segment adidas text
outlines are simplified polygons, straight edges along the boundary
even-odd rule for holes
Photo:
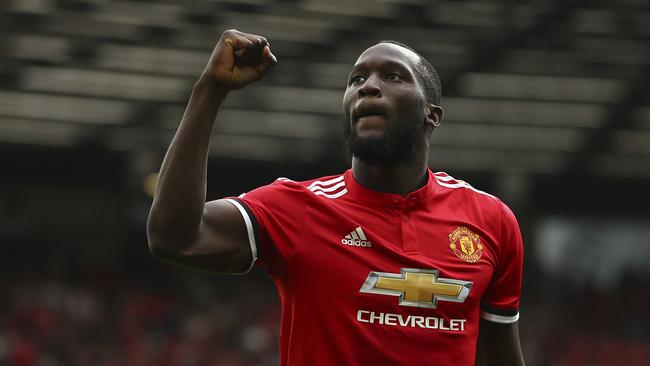
[[[371,247],[372,243],[368,240],[354,239],[342,238],[341,243],[352,246],[365,247]]]

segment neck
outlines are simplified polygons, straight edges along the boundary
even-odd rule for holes
[[[354,156],[352,160],[352,169],[353,175],[356,181],[363,186],[372,190],[380,192],[397,194],[404,196],[424,186],[427,182],[427,154],[424,153],[406,163],[384,164],[370,164]]]

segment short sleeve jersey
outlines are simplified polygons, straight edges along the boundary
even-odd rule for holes
[[[514,214],[498,199],[444,173],[428,172],[428,184],[405,197],[373,191],[358,184],[349,169],[345,174],[301,182],[280,178],[273,183],[228,200],[238,208],[247,224],[254,260],[267,269],[280,295],[282,313],[280,343],[281,365],[459,365],[474,365],[480,317],[500,324],[518,321],[523,255],[522,240]]]

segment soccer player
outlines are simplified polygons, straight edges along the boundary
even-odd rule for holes
[[[268,271],[278,291],[282,306],[280,354],[282,365],[330,366],[388,365],[523,365],[517,325],[523,257],[522,240],[514,215],[500,200],[444,173],[434,173],[427,168],[430,136],[441,123],[440,83],[434,68],[411,48],[393,41],[381,42],[365,50],[353,65],[343,99],[348,145],[353,158],[350,171],[301,183],[284,178],[237,197],[205,202],[207,160],[210,138],[218,111],[228,93],[261,78],[277,61],[265,37],[229,30],[222,35],[192,93],[184,115],[163,162],[148,222],[149,248],[157,257],[187,267],[215,273],[246,272],[256,263]]]

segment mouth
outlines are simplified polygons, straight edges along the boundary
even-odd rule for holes
[[[386,114],[385,110],[380,106],[376,104],[362,104],[352,111],[353,120],[357,121],[363,118],[370,117],[381,117],[385,118]]]
[[[352,128],[356,131],[355,133],[359,136],[364,136],[380,134],[389,126],[388,117],[386,109],[382,104],[374,102],[363,102],[356,105],[356,107],[352,111]]]
[[[385,117],[384,115],[380,114],[365,114],[367,115],[362,115],[357,117],[356,119],[359,120],[366,118],[370,118],[377,117],[381,118]]]

